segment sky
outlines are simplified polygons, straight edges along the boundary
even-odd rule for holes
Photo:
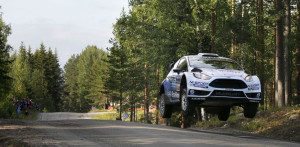
[[[89,45],[95,45],[99,48],[105,49],[112,46],[109,42],[109,38],[113,38],[113,25],[120,16],[123,9],[128,13],[128,0],[0,0],[0,2],[2,17],[5,23],[11,25],[12,33],[8,38],[8,44],[12,46],[14,50],[18,50],[22,41],[26,47],[30,46],[34,51],[39,48],[42,42],[48,49],[50,46],[53,51],[56,49],[58,54],[59,62],[62,68],[68,60],[73,54],[79,54]]]

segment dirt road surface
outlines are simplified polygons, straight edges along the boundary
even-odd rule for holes
[[[256,136],[248,135],[229,134],[215,133],[198,130],[187,129],[183,129],[159,125],[143,124],[118,121],[98,120],[87,119],[90,115],[71,113],[53,113],[51,114],[41,114],[38,121],[3,120],[0,120],[0,141],[8,138],[12,140],[23,142],[25,146],[88,146],[111,147],[136,147],[140,146],[153,147],[163,146],[168,147],[199,147],[199,146],[203,147],[207,146],[211,147],[222,146],[234,146],[259,147],[263,146],[278,147],[285,146],[294,147],[299,147],[300,143],[295,143],[269,139]],[[1,146],[6,146],[3,142]]]

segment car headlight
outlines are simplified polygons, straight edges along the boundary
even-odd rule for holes
[[[199,78],[197,79],[209,80],[213,77],[211,77],[205,74],[199,73],[193,73],[194,77]]]
[[[249,75],[245,77],[245,81],[248,82],[252,82],[253,80],[252,76]]]

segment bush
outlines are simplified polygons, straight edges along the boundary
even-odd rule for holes
[[[10,101],[6,99],[5,99],[1,101],[0,102],[0,118],[4,118],[8,119],[9,118],[13,118],[17,117],[17,112],[16,108],[11,101]]]
[[[36,120],[37,118],[37,110],[34,108],[31,109],[27,108],[23,108],[23,109],[18,116],[17,112],[17,108],[19,108],[13,104],[12,101],[8,100],[9,99],[5,99],[1,101],[0,102],[0,118],[7,119],[19,119],[32,120]],[[28,111],[28,115],[25,114],[26,111]]]

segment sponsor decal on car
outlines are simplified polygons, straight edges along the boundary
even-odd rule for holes
[[[167,94],[170,98],[172,95],[171,91],[168,91]]]
[[[179,98],[180,96],[179,92],[173,92],[172,90],[172,97],[175,98]]]
[[[225,91],[233,91],[233,88],[225,88]]]
[[[202,88],[208,88],[209,83],[203,82],[194,81],[190,81],[190,86],[192,86]]]

